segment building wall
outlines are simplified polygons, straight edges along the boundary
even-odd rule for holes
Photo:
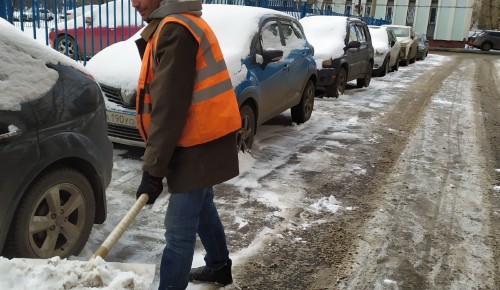
[[[419,33],[427,34],[427,27],[429,22],[429,18],[430,8],[432,0],[417,0],[416,3],[415,19],[414,26],[415,31]]]
[[[453,42],[460,42],[467,37],[471,25],[473,4],[474,0],[415,0],[415,12],[413,26],[416,32],[427,34],[430,39],[448,41]],[[386,19],[387,9],[388,5],[393,7],[392,24],[401,25],[407,25],[408,6],[411,0],[361,0],[362,10],[363,15],[366,8],[367,2],[371,5],[371,14],[375,18],[380,19]],[[346,3],[351,3],[351,15],[356,15],[357,12],[355,7],[359,0],[333,0],[332,7],[333,11],[339,13],[346,13],[345,9]],[[437,14],[435,24],[429,24],[431,5],[437,6]],[[456,43],[453,46],[461,45]]]

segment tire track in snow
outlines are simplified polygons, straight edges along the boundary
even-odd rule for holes
[[[386,192],[380,211],[366,226],[365,242],[361,242],[350,279],[345,282],[342,288],[355,289],[445,289],[467,289],[493,286],[493,278],[487,273],[493,268],[491,249],[483,242],[488,233],[488,219],[482,198],[484,191],[483,167],[484,161],[475,139],[474,114],[471,103],[471,91],[472,77],[465,74],[465,63],[448,78],[439,90],[452,93],[444,94],[439,93],[433,97],[423,123],[418,127],[414,136],[410,140],[385,188],[380,189]],[[440,150],[447,150],[441,159]]]

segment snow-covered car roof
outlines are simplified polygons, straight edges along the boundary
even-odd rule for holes
[[[305,17],[299,20],[303,27],[307,40],[314,46],[314,57],[320,65],[323,60],[338,58],[343,55],[345,44],[347,17],[339,16],[334,16],[317,15]]]
[[[36,41],[5,20],[0,17],[0,60],[0,92],[0,110],[20,110],[20,104],[27,101],[38,98],[42,96],[51,89],[58,79],[58,72],[46,66],[48,64],[61,64],[73,67],[85,73],[88,73],[84,66],[53,49]]]
[[[375,51],[379,53],[383,53],[390,50],[389,44],[388,43],[389,39],[388,41],[387,27],[375,26],[368,26],[372,40],[372,45]]]
[[[209,24],[217,37],[222,51],[234,86],[238,85],[245,76],[247,72],[242,71],[241,59],[248,56],[251,43],[253,36],[257,33],[259,20],[265,15],[273,14],[280,15],[293,19],[290,15],[282,12],[264,8],[234,5],[210,4],[203,4],[202,16]],[[114,87],[118,87],[124,90],[134,90],[137,84],[137,80],[140,72],[141,62],[137,48],[134,41],[140,37],[141,30],[133,36],[127,40],[113,44],[98,53],[87,62],[87,67],[101,84]],[[228,23],[235,23],[235,26],[228,25]]]

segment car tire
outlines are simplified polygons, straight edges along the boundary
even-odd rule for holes
[[[388,74],[390,70],[389,63],[389,57],[387,57],[384,61],[383,66],[383,68],[380,72],[378,76],[381,77],[382,77]]]
[[[402,65],[404,66],[408,66],[410,62],[410,57],[409,53],[403,61],[402,59]]]
[[[398,59],[395,64],[392,68],[392,71],[398,71],[399,69],[400,62]]]
[[[416,56],[416,52],[413,58],[410,58],[409,63],[412,64],[416,62],[417,54]],[[410,54],[411,56],[411,51]]]
[[[242,123],[242,128],[238,131],[237,136],[237,142],[238,150],[244,152],[250,151],[252,147],[254,137],[256,130],[255,113],[251,106],[247,105],[243,105],[240,110],[240,112]]]
[[[62,35],[58,35],[57,50],[63,54],[67,55],[70,58],[75,59],[75,54],[77,51],[77,47],[74,38],[68,35],[67,38],[67,44],[66,43],[65,35],[63,33]],[[67,46],[67,50],[66,47],[66,45]]]
[[[298,124],[304,123],[310,119],[313,110],[315,97],[315,86],[313,80],[308,80],[304,89],[302,95],[300,103],[296,105],[291,108],[291,113],[292,121]]]
[[[74,255],[78,255],[86,244],[94,223],[95,213],[95,198],[93,189],[86,177],[80,172],[70,168],[58,168],[50,171],[35,181],[22,198],[16,210],[7,238],[4,250],[4,254],[8,257],[47,258],[57,256],[64,258]]]
[[[492,47],[491,43],[489,42],[485,42],[481,44],[481,50],[485,51],[489,51]]]
[[[326,95],[327,97],[331,97],[338,98],[339,96],[344,94],[347,82],[347,74],[344,68],[341,67],[336,77],[335,83],[331,85],[325,87],[326,91]]]
[[[367,71],[365,72],[365,76],[366,77],[357,79],[357,87],[360,88],[364,87],[368,87],[371,81],[373,67],[373,63],[370,62]]]

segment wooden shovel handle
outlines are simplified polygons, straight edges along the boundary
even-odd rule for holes
[[[146,193],[143,193],[136,201],[119,223],[113,230],[106,239],[97,250],[91,257],[90,259],[95,259],[98,255],[104,259],[107,255],[109,251],[122,235],[132,222],[147,202],[149,197]]]

